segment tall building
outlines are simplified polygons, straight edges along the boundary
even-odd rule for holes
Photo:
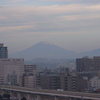
[[[92,58],[85,57],[76,59],[76,69],[78,72],[87,71],[96,71],[100,70],[100,57],[96,56]]]
[[[12,59],[8,58],[10,59],[6,58],[1,58],[0,61],[0,84],[3,84],[16,85],[14,84],[18,85],[19,83],[19,79],[20,75],[24,74],[23,73],[24,65],[24,59]]]
[[[7,47],[4,47],[2,42],[1,44],[0,42],[0,58],[8,58],[8,51]]]

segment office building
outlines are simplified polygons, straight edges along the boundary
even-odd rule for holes
[[[18,85],[19,83],[19,76],[23,74],[24,64],[24,59],[13,59],[3,58],[1,59],[0,60],[0,84],[6,84],[13,85],[11,84],[15,85],[14,84]]]
[[[0,58],[8,58],[8,51],[7,47],[4,47],[2,42],[1,44],[0,42]]]

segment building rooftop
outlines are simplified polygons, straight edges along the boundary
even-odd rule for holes
[[[3,43],[0,43],[0,47],[3,47]]]

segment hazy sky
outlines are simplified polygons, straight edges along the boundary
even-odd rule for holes
[[[68,50],[71,50],[79,52],[87,51],[95,49],[100,48],[100,0],[0,0],[0,42],[5,44],[5,46],[8,46],[9,52],[10,54],[24,49],[30,47],[35,44],[41,41],[48,41],[51,43],[55,44]]]

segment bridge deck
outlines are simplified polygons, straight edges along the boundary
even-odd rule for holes
[[[70,96],[68,97],[73,97],[82,98],[82,97],[87,99],[91,99],[91,98],[95,100],[100,100],[100,94],[92,93],[88,93],[78,92],[64,91],[49,90],[39,89],[35,89],[22,87],[12,86],[6,86],[2,85],[4,86],[0,86],[0,89],[3,90],[15,91],[20,92],[26,93],[37,94],[45,95],[56,96],[66,97]]]

